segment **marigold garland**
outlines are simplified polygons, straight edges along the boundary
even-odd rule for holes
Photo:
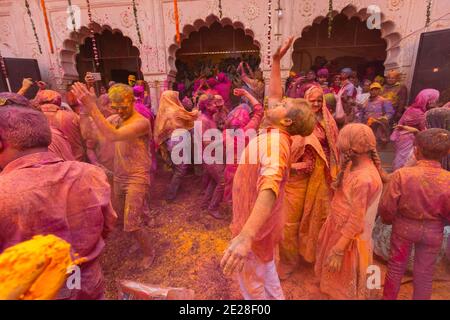
[[[70,15],[73,28],[73,31],[76,31],[76,23],[75,19],[72,5],[72,1],[70,0],[68,0],[68,4],[70,11]]]
[[[0,68],[4,78],[5,78],[5,81],[8,77],[6,66],[4,62],[4,59],[0,51]]]
[[[30,19],[30,21],[33,31],[34,35],[38,48],[40,54],[42,54],[42,49],[38,35],[36,29],[34,21],[32,17],[32,16],[29,3],[28,4],[28,0],[25,0],[25,6],[27,10],[27,13]]]
[[[333,0],[329,0],[329,4],[328,21],[328,38],[331,38],[332,34],[333,15]]]
[[[268,23],[267,42],[267,65],[270,66],[271,66],[271,43],[272,23],[272,0],[268,0]]]
[[[47,34],[48,39],[51,53],[53,54],[54,52],[54,48],[49,25],[48,17],[45,4],[45,0],[41,0],[41,5],[44,16],[44,20],[46,28]]]
[[[139,43],[141,44],[143,43],[142,40],[140,29],[138,18],[137,12],[137,8],[135,0],[132,0],[133,10],[135,21],[136,30],[138,37]]]
[[[430,23],[431,19],[431,10],[432,0],[428,0],[427,6],[426,17],[426,25],[424,26],[428,27]]]
[[[178,44],[181,44],[181,39],[179,21],[178,5],[177,0],[174,0],[174,16],[176,32],[176,40]]]
[[[223,14],[222,1],[220,0],[218,2],[219,16],[221,20],[223,16]]]

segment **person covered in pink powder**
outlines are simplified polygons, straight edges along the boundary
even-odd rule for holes
[[[398,124],[395,128],[390,138],[394,142],[395,148],[395,157],[393,163],[393,170],[396,170],[404,166],[410,156],[414,141],[414,134],[404,126],[415,128],[420,131],[425,130],[426,126],[425,112],[430,109],[434,108],[440,96],[439,90],[429,88],[421,91],[419,93],[416,97],[413,104],[407,108],[407,109],[400,119]]]
[[[388,265],[383,295],[384,300],[393,300],[397,298],[403,276],[406,270],[412,248],[414,248],[413,288],[413,300],[427,300],[431,299],[433,274],[438,256],[442,247],[444,226],[450,222],[450,173],[442,168],[440,161],[450,150],[450,132],[444,129],[432,128],[416,134],[414,151],[417,162],[416,166],[402,168],[393,173],[382,197],[379,208],[379,212],[384,223],[393,225],[391,240],[391,253]]]
[[[215,163],[206,163],[208,162],[205,156],[207,149],[211,151],[211,146],[207,147],[212,143],[224,143],[221,141],[209,141],[203,137],[208,131],[211,133],[215,130],[219,130],[215,121],[214,117],[219,111],[218,103],[216,95],[208,94],[204,94],[199,99],[198,106],[201,112],[198,119],[201,122],[202,130],[194,130],[194,134],[195,144],[200,142],[203,160],[204,183],[205,181],[206,189],[202,203],[202,209],[207,210],[211,216],[217,219],[223,219],[224,215],[220,212],[219,208],[223,198],[224,190],[224,164],[213,161]],[[213,158],[215,157],[215,147],[208,155]],[[201,137],[201,133],[199,131],[203,132]]]
[[[253,108],[253,114],[251,115],[247,105],[240,105],[231,112],[226,122],[226,128],[231,130],[225,130],[223,133],[224,143],[227,159],[224,174],[225,183],[224,196],[224,201],[231,205],[232,205],[232,192],[234,176],[238,167],[238,162],[240,158],[240,154],[247,145],[251,137],[250,131],[252,130],[256,137],[256,135],[264,114],[264,108],[256,98],[244,89],[235,89],[233,93],[235,96],[244,97],[250,102]],[[234,162],[230,163],[229,162],[232,158]],[[240,146],[242,150],[238,150]]]
[[[335,183],[335,193],[330,206],[331,211],[319,234],[315,272],[320,279],[320,290],[334,299],[352,300],[368,298],[367,277],[367,269],[372,263],[372,231],[383,186],[382,181],[384,174],[381,167],[381,162],[376,147],[376,139],[370,127],[363,124],[354,123],[347,125],[340,131],[337,144],[342,158],[341,168]]]

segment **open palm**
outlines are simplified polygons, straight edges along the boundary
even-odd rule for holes
[[[274,54],[273,57],[275,59],[281,59],[288,51],[293,43],[294,37],[289,37],[284,43],[282,46],[280,46]]]

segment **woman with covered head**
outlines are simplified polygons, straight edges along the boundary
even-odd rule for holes
[[[310,104],[316,118],[316,124],[312,135],[306,137],[296,136],[292,137],[293,142],[291,152],[292,167],[290,177],[286,185],[286,195],[284,201],[284,213],[286,221],[284,229],[284,239],[280,244],[280,260],[279,269],[281,277],[287,277],[296,268],[300,254],[306,262],[313,263],[315,260],[316,249],[319,232],[328,215],[332,194],[331,184],[336,179],[339,154],[336,147],[338,132],[336,123],[328,109],[324,97],[323,90],[317,86],[313,86],[306,93],[305,98]]]
[[[160,149],[164,159],[165,160],[172,163],[173,167],[173,174],[166,198],[168,200],[174,200],[176,196],[183,179],[187,172],[188,167],[188,163],[174,163],[169,160],[171,152],[178,145],[180,138],[182,143],[191,143],[190,138],[182,137],[185,133],[190,135],[189,131],[194,128],[194,123],[197,119],[199,114],[197,110],[187,111],[179,100],[179,93],[175,91],[164,91],[161,96],[158,112],[155,120],[154,137],[156,147]],[[180,157],[186,156],[181,154]],[[191,158],[189,154],[189,159]]]
[[[417,95],[413,104],[405,111],[398,124],[391,136],[391,141],[393,141],[395,145],[395,158],[393,164],[393,170],[403,167],[406,162],[409,158],[412,150],[413,149],[414,135],[407,127],[411,127],[421,131],[426,128],[425,117],[425,112],[429,109],[433,108],[438,100],[440,95],[438,90],[432,89],[424,89]]]
[[[338,138],[337,146],[341,155],[341,167],[334,186],[336,191],[330,206],[331,211],[323,226],[319,236],[315,273],[320,279],[320,290],[334,299],[367,299],[367,267],[372,264],[372,231],[382,190],[382,175],[381,162],[376,149],[376,139],[370,127],[362,124],[348,124],[341,131]]]

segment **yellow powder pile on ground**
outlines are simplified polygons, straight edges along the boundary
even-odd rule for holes
[[[46,300],[53,299],[56,295],[66,279],[67,269],[72,263],[70,252],[70,244],[63,240],[53,235],[36,236],[32,239],[18,244],[5,250],[0,256],[0,299],[3,300],[19,299],[24,300]]]

